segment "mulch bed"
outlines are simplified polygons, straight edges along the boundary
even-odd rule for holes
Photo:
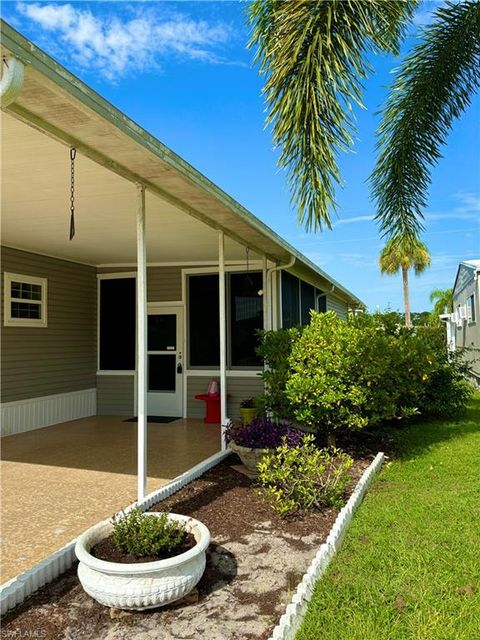
[[[287,520],[277,515],[259,494],[252,480],[231,467],[239,462],[235,455],[230,457],[169,498],[153,506],[153,511],[170,511],[199,519],[210,529],[212,540],[207,556],[207,568],[196,590],[184,600],[164,608],[146,612],[124,612],[103,607],[84,593],[77,580],[75,567],[44,588],[2,619],[2,635],[10,633],[11,637],[30,637],[34,631],[36,636],[53,640],[186,640],[202,638],[209,640],[267,640],[273,630],[319,546],[326,538],[338,513],[338,509],[330,508],[318,513],[307,513]],[[352,479],[347,492],[349,494],[374,456],[368,455],[356,461],[351,470]]]

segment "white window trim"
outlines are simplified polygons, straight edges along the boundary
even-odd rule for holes
[[[4,326],[15,327],[28,327],[45,328],[48,326],[47,317],[47,302],[48,298],[47,291],[47,279],[38,277],[8,272],[4,272]],[[20,282],[28,284],[41,285],[41,300],[18,299],[11,297],[11,286],[12,282]],[[15,318],[11,316],[11,305],[13,301],[36,304],[39,304],[41,309],[41,318],[37,319],[27,318]]]

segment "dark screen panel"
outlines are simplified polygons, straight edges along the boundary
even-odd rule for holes
[[[148,354],[148,391],[168,391],[175,392],[176,386],[176,355],[162,354]]]
[[[299,279],[285,271],[282,271],[281,280],[282,302],[282,325],[285,329],[300,324],[299,293]]]
[[[136,302],[136,278],[100,279],[100,370],[135,370]]]
[[[311,285],[307,283],[302,281],[301,284],[301,324],[304,325],[309,324],[310,320],[310,311],[315,308],[315,288]]]
[[[176,314],[148,314],[148,351],[165,351],[169,350],[176,351],[177,326],[176,322],[177,318]]]
[[[218,367],[220,362],[219,335],[219,279],[218,274],[190,276],[188,284],[189,296],[188,314],[189,322],[189,367]]]
[[[230,354],[231,366],[246,367],[261,366],[263,360],[255,353],[259,343],[258,331],[263,328],[263,298],[257,294],[262,288],[262,273],[251,272],[249,273],[231,274],[230,279]]]
[[[317,290],[317,296],[318,303],[317,301],[318,307],[318,312],[323,313],[327,311],[327,301],[326,294],[323,294],[321,291]]]

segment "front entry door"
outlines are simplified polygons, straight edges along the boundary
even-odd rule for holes
[[[165,307],[160,310],[148,310],[147,362],[147,414],[154,416],[162,416],[181,417],[183,405],[183,360],[182,356],[183,334],[183,309],[179,307]]]

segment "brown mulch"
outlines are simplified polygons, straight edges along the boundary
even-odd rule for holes
[[[338,509],[330,508],[318,513],[306,513],[287,520],[278,516],[259,494],[252,480],[230,467],[239,462],[235,456],[228,458],[169,498],[153,506],[153,511],[168,511],[191,516],[200,520],[210,529],[212,539],[207,558],[207,568],[195,592],[182,601],[161,609],[145,612],[122,612],[103,607],[85,594],[77,581],[76,566],[45,587],[3,618],[2,637],[30,637],[34,631],[36,637],[51,640],[174,640],[188,640],[202,637],[211,640],[267,640],[319,546],[326,538],[338,513]],[[352,478],[347,494],[351,491],[373,456],[369,455],[357,461],[351,471]]]

